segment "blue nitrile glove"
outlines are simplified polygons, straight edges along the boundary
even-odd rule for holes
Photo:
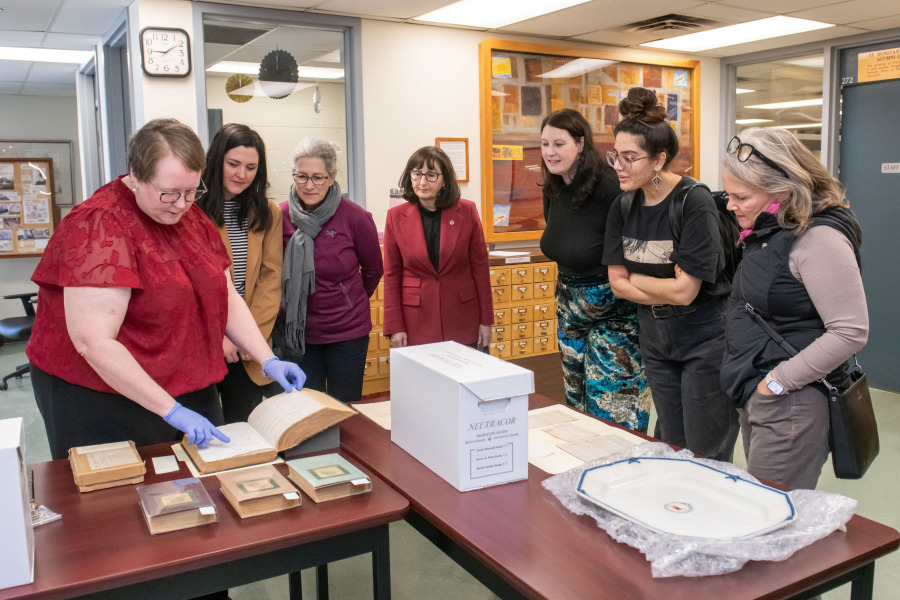
[[[187,434],[189,443],[194,444],[201,448],[206,447],[214,436],[223,442],[227,443],[231,440],[218,430],[208,419],[176,402],[174,408],[163,418],[167,423]]]
[[[285,361],[275,358],[269,358],[263,365],[263,373],[271,379],[281,384],[286,392],[290,392],[294,389],[301,390],[306,380],[306,375],[298,365],[292,362]]]

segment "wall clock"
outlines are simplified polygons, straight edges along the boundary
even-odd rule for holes
[[[146,27],[140,33],[141,66],[146,75],[156,77],[187,77],[191,71],[191,61],[190,38],[187,32],[181,29],[158,27]]]

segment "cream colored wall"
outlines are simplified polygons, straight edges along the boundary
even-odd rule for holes
[[[461,185],[462,196],[475,202],[480,208],[481,192],[478,44],[484,36],[483,32],[368,20],[362,22],[363,87],[367,209],[372,212],[377,226],[382,230],[389,205],[388,190],[395,186],[410,154],[421,146],[434,144],[435,137],[465,137],[469,139],[470,182]],[[718,170],[720,60],[716,59],[701,59],[700,129],[701,133],[700,160],[701,179],[715,187]],[[505,37],[509,39],[537,43],[555,43],[551,40]],[[647,52],[635,52],[635,60],[655,55]],[[604,47],[593,45],[587,47],[600,50]]]
[[[144,74],[141,67],[141,55],[139,43],[139,33],[146,26],[181,28],[190,34],[192,47],[192,59],[197,56],[193,45],[202,41],[202,23],[194,24],[192,3],[187,0],[137,0],[128,7],[129,30],[128,35],[128,52],[132,77],[131,88],[134,107],[135,130],[152,119],[166,117],[175,118],[196,130],[198,115],[195,77],[204,75],[203,65],[193,64],[191,74],[183,78],[171,78],[149,77]]]
[[[223,124],[238,123],[246,124],[258,132],[266,144],[267,169],[270,184],[269,195],[280,203],[287,200],[288,191],[292,183],[291,174],[292,170],[291,157],[294,147],[303,137],[314,136],[338,143],[339,148],[337,170],[337,180],[343,191],[347,190],[345,86],[340,83],[320,83],[321,101],[321,113],[316,113],[313,108],[312,97],[315,87],[304,88],[281,100],[272,99],[266,96],[255,96],[245,103],[236,103],[229,98],[225,91],[226,77],[206,76],[207,104],[209,108],[223,109]]]
[[[0,121],[0,139],[14,140],[69,140],[73,142],[73,153],[77,155],[78,149],[76,104],[74,97],[22,96],[0,95],[0,114],[6,117]],[[29,280],[38,263],[38,258],[24,257],[0,259],[0,296],[19,293],[37,291],[37,286]],[[19,300],[0,300],[0,318],[19,316],[24,315]],[[73,187],[76,201],[81,201],[81,180],[76,159]]]

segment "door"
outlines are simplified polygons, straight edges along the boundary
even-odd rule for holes
[[[859,48],[846,51],[842,61],[842,108],[839,177],[845,186],[851,207],[859,219],[863,232],[862,255],[862,273],[867,299],[870,323],[869,341],[858,357],[871,386],[896,392],[900,390],[900,372],[897,347],[900,336],[900,237],[897,230],[900,225],[900,136],[898,132],[898,99],[900,95],[900,79],[861,84],[850,83],[858,80],[855,71],[857,54],[873,48]]]

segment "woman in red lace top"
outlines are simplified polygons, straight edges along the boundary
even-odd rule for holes
[[[287,390],[302,388],[305,376],[297,365],[276,359],[228,275],[230,260],[218,232],[194,201],[206,191],[200,177],[205,161],[201,143],[192,129],[172,119],[151,121],[133,136],[128,149],[129,173],[98,189],[93,196],[72,210],[53,235],[32,278],[39,285],[38,314],[26,352],[31,363],[34,393],[45,423],[53,458],[65,457],[69,447],[128,440],[140,445],[177,439],[185,432],[191,442],[204,447],[214,437],[229,441],[213,424],[224,423],[215,385],[225,374],[222,340],[226,334],[263,366],[263,371]]]

